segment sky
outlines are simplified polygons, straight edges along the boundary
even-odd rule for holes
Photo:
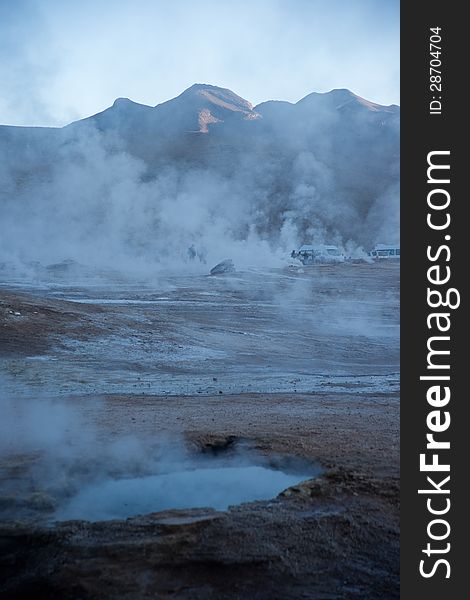
[[[295,102],[311,92],[325,92],[335,88],[347,88],[369,100],[382,104],[399,104],[399,0],[238,0],[234,2],[218,0],[0,0],[0,123],[14,125],[59,126],[104,110],[119,96],[152,106],[176,96],[195,83],[206,83],[229,88],[255,105],[266,100],[284,100]]]

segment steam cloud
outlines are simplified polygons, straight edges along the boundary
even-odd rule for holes
[[[273,496],[302,479],[310,478],[319,472],[318,466],[294,465],[295,474],[272,470],[267,459],[255,453],[249,445],[241,444],[221,456],[195,452],[174,429],[171,433],[159,430],[155,436],[139,436],[123,433],[106,434],[97,423],[106,420],[106,412],[100,399],[89,400],[85,411],[67,400],[41,395],[26,397],[0,392],[1,421],[0,426],[0,478],[2,483],[0,494],[0,518],[13,518],[61,520],[75,518],[97,520],[119,518],[166,509],[209,506],[224,510],[231,504]]]
[[[173,268],[208,269],[202,265],[231,257],[239,264],[275,265],[300,243],[334,243],[352,253],[362,246],[367,249],[376,242],[398,242],[399,204],[395,125],[359,144],[356,129],[348,130],[339,118],[317,111],[298,121],[272,129],[273,118],[252,126],[257,135],[241,137],[231,130],[227,147],[216,144],[213,151],[205,142],[196,144],[190,138],[155,141],[157,156],[150,147],[153,140],[136,140],[122,134],[123,121],[113,130],[103,131],[92,125],[53,130],[54,137],[43,138],[40,130],[30,130],[32,136],[12,143],[7,136],[0,136],[0,150],[5,157],[0,166],[1,207],[0,238],[0,260],[18,262],[39,261],[42,265],[68,259],[94,266],[146,271],[169,265]],[[354,126],[367,130],[366,117],[354,115]],[[189,261],[188,250],[192,245],[201,261]],[[217,124],[208,135],[217,141]],[[268,103],[264,116],[279,103]],[[116,116],[124,121],[127,117],[125,111]]]

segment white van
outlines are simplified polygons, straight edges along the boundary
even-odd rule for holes
[[[400,260],[400,246],[398,245],[377,244],[371,252],[369,252],[369,256],[374,260],[390,260],[388,259],[396,260]]]
[[[322,264],[341,263],[345,260],[344,256],[340,251],[337,246],[329,245],[303,245],[296,252],[295,250],[291,253],[291,257],[300,260],[303,265],[318,264]]]

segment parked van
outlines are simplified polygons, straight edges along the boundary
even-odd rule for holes
[[[337,246],[329,245],[302,245],[297,251],[295,250],[291,253],[291,257],[301,261],[303,265],[340,263],[344,262],[345,258],[341,253]]]
[[[398,245],[377,244],[371,252],[369,252],[369,256],[374,260],[390,260],[388,259],[396,260],[400,260],[400,246]]]

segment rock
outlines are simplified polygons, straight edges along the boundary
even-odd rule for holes
[[[233,262],[232,259],[227,259],[219,263],[211,269],[210,274],[211,275],[215,275],[228,273],[235,272],[235,267]]]

